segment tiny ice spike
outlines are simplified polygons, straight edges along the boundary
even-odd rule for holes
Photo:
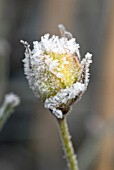
[[[45,105],[45,108],[48,108],[58,119],[62,119],[64,115],[64,114],[68,112],[71,105],[73,103],[79,99],[80,99],[82,95],[85,91],[87,88],[89,81],[89,67],[91,62],[92,64],[92,55],[89,53],[87,53],[80,63],[80,61],[79,44],[77,44],[75,38],[72,37],[72,34],[66,31],[63,25],[59,25],[60,32],[62,36],[62,37],[57,36],[53,35],[51,38],[49,34],[45,34],[45,35],[41,37],[41,41],[39,42],[37,41],[33,42],[33,50],[30,49],[30,45],[28,43],[21,40],[21,41],[24,45],[26,49],[25,53],[25,57],[23,61],[24,63],[24,71],[27,78],[30,86],[36,96],[41,98]]]

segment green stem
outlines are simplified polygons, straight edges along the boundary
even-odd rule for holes
[[[13,106],[12,105],[8,103],[9,104],[4,104],[0,109],[0,131],[1,131],[8,118],[9,118],[11,114],[14,110]]]
[[[74,152],[73,146],[70,138],[71,138],[68,130],[68,126],[67,124],[66,117],[62,118],[64,119],[58,120],[58,122],[59,126],[62,140],[65,153],[65,155],[67,159],[68,166],[70,170],[79,170],[77,162],[75,153]]]

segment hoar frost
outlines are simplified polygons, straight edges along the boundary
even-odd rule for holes
[[[54,35],[51,38],[48,33],[41,37],[41,41],[39,42],[37,41],[33,42],[33,50],[30,49],[30,45],[27,42],[21,41],[24,45],[26,49],[25,54],[25,59],[23,60],[24,64],[24,71],[27,78],[30,86],[36,96],[41,98],[45,105],[45,108],[47,108],[58,118],[63,118],[64,114],[67,113],[71,105],[71,104],[80,99],[80,98],[87,88],[89,81],[89,66],[92,61],[91,57],[93,56],[89,53],[87,53],[80,63],[80,61],[79,44],[77,44],[75,38],[65,36],[65,33],[72,35],[69,33],[64,31],[63,37],[59,37]]]

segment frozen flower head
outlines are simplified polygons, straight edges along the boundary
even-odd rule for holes
[[[89,66],[91,62],[91,56],[93,56],[89,53],[86,54],[84,59],[80,62],[79,44],[77,44],[75,38],[72,37],[71,33],[67,32],[64,27],[63,25],[59,25],[60,33],[61,33],[61,37],[55,36],[54,34],[51,38],[49,34],[45,34],[45,35],[41,37],[41,41],[39,42],[37,41],[33,42],[33,50],[30,50],[30,46],[27,42],[21,41],[24,45],[26,49],[25,54],[25,59],[23,60],[24,64],[24,70],[28,80],[29,84],[36,96],[41,98],[41,100],[45,103],[45,107],[49,109],[57,118],[63,118],[64,114],[67,113],[72,103],[76,101],[80,98],[87,88],[89,80]]]

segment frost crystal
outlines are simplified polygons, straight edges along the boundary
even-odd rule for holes
[[[71,104],[79,99],[83,93],[84,93],[87,88],[89,80],[89,66],[92,61],[91,59],[92,55],[89,53],[87,53],[80,63],[80,61],[79,44],[77,44],[75,38],[72,38],[71,34],[68,32],[64,32],[63,36],[59,37],[54,35],[51,38],[48,33],[41,37],[41,41],[39,42],[37,41],[33,42],[33,49],[31,52],[29,44],[27,42],[21,41],[24,45],[26,49],[25,54],[25,59],[23,60],[24,64],[24,71],[28,80],[30,86],[34,92],[36,96],[41,98],[45,103],[45,108],[47,108],[58,118],[63,118],[65,112],[68,112],[69,109]]]

